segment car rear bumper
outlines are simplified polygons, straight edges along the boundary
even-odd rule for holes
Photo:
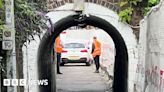
[[[62,58],[62,62],[67,63],[84,63],[88,62],[87,59],[88,58],[81,58],[77,60],[71,60],[67,58]]]

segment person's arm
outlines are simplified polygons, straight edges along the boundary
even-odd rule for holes
[[[57,52],[55,51],[56,49],[56,40],[54,43],[54,52]]]
[[[93,53],[95,48],[94,44],[92,42],[92,49],[91,53]]]

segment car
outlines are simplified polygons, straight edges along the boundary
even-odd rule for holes
[[[81,42],[77,43],[79,42],[74,43],[76,42],[69,42],[71,43],[67,43],[63,45],[63,49],[61,55],[61,61],[62,59],[61,64],[62,66],[67,63],[86,63],[87,66],[90,66],[91,62],[90,58],[90,54],[87,47],[86,47],[84,43],[79,43]]]

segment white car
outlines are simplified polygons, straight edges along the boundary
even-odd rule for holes
[[[90,66],[91,62],[90,55],[91,55],[88,50],[88,49],[85,45],[84,43],[79,43],[81,42],[77,43],[79,42],[69,42],[71,43],[67,43],[63,45],[63,49],[61,54],[61,58],[62,60],[61,65],[64,65],[66,63],[86,63],[87,66]]]

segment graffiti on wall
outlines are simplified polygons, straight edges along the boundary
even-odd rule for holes
[[[164,62],[163,64],[164,56],[163,50],[164,40],[164,34],[163,30],[164,26],[164,21],[160,19],[163,19],[164,13],[163,8],[164,10],[164,1],[161,1],[158,7],[154,7],[150,13],[150,14],[147,15],[143,21],[141,21],[140,36],[140,41],[139,47],[140,45],[139,52],[139,59],[136,74],[136,76],[134,92],[164,92]]]

